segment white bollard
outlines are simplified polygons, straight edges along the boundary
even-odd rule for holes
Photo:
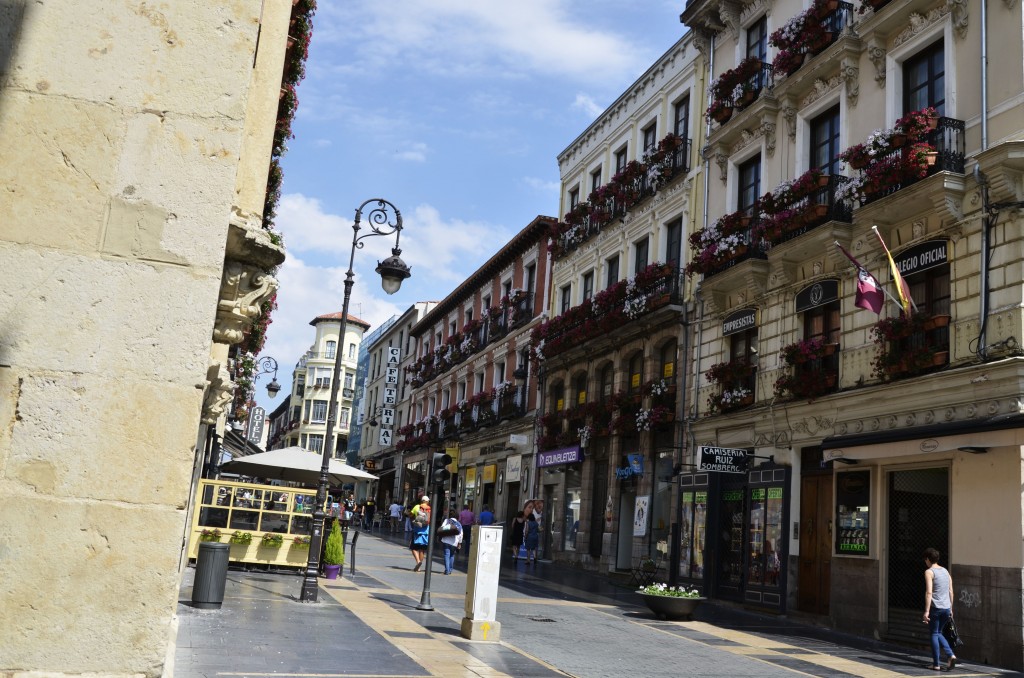
[[[473,536],[468,571],[467,588],[465,602],[465,614],[461,624],[461,633],[466,639],[498,642],[500,638],[500,624],[496,620],[496,614],[503,528],[499,526],[478,526],[473,527]]]

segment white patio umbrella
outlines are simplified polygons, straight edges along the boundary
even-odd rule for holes
[[[319,481],[322,459],[321,453],[312,452],[300,447],[294,446],[237,458],[222,465],[222,470],[258,477],[316,485]],[[331,458],[329,464],[330,481],[338,484],[351,481],[376,480],[376,476],[362,471],[339,460]]]

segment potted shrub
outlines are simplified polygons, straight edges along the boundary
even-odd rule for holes
[[[325,574],[327,579],[336,579],[341,569],[344,562],[344,541],[338,520],[334,519],[332,523],[331,531],[326,542],[323,561]]]
[[[643,587],[637,591],[651,611],[661,619],[672,619],[691,618],[696,608],[705,599],[696,588],[678,587],[670,587],[660,582]]]

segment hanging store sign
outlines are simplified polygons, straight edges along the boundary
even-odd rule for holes
[[[722,332],[726,336],[755,328],[757,325],[757,309],[745,309],[730,314],[723,322]]]
[[[507,483],[519,482],[521,477],[522,465],[522,455],[518,455],[514,456],[511,456],[506,459],[505,474],[505,479]]]
[[[250,412],[248,421],[247,440],[252,443],[258,445],[262,439],[264,426],[266,415],[264,408],[258,406],[253,408]]]
[[[741,474],[746,472],[750,454],[744,449],[726,448],[706,446],[700,446],[698,451],[699,455],[699,470]]]
[[[583,462],[584,455],[580,447],[577,445],[569,447],[550,450],[538,453],[537,458],[537,464],[538,468],[553,466]]]
[[[837,280],[823,280],[814,283],[797,293],[795,300],[795,309],[797,313],[803,312],[839,300],[839,285]]]

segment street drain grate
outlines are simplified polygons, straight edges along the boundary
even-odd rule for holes
[[[556,620],[548,618],[538,617],[531,617],[530,620],[535,622],[550,623],[555,623]]]

